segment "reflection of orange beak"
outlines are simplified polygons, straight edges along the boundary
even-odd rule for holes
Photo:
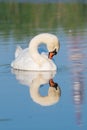
[[[49,82],[49,84],[52,88],[55,84],[54,82],[53,79],[50,79]]]
[[[49,52],[48,58],[52,59],[54,55],[58,54],[57,53],[55,48],[55,50],[51,52]]]
[[[60,91],[59,95],[61,95],[61,90],[58,84],[53,81],[53,79],[50,79],[49,82],[50,87],[56,88],[55,89]]]
[[[50,79],[49,82],[50,87],[54,87],[57,91],[58,84],[56,83],[54,83],[53,79]]]

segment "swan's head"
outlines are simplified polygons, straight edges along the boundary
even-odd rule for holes
[[[54,55],[56,55],[60,47],[60,44],[58,38],[56,36],[52,35],[52,38],[50,42],[47,46],[48,52],[49,50],[48,58],[52,59]]]

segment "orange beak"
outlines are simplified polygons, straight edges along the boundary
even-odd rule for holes
[[[51,59],[53,58],[54,54],[55,53],[49,52],[48,58]]]
[[[54,51],[50,52],[49,53],[48,58],[52,59],[54,55],[58,54],[57,53],[56,48]]]

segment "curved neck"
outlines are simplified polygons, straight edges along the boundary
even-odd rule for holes
[[[40,75],[35,79],[34,79],[32,83],[30,85],[30,94],[33,100],[36,102],[39,100],[42,100],[43,97],[40,95],[39,90],[39,89],[42,84],[45,84],[49,81],[44,79],[43,79],[41,75]]]
[[[30,89],[30,93],[31,97],[33,100],[35,102],[43,106],[48,106],[50,103],[49,97],[47,96],[41,96],[39,92],[40,84],[41,83],[36,83],[35,81],[35,84],[31,85]]]
[[[53,96],[55,95],[54,93],[52,97],[52,95],[53,91],[52,93],[53,89],[52,91],[53,87],[51,90],[51,86],[48,92],[48,95],[46,96],[41,96],[39,92],[39,87],[40,89],[41,84],[46,84],[48,81],[45,80],[40,78],[41,77],[39,77],[35,79],[32,83],[30,87],[30,93],[31,97],[33,100],[34,101],[39,104],[43,106],[49,106],[57,102],[58,101],[58,94],[56,94],[57,96]]]
[[[38,63],[38,64],[41,63],[43,61],[44,62],[48,61],[38,53],[38,47],[42,43],[46,44],[48,46],[48,44],[50,44],[51,41],[52,41],[51,36],[48,33],[41,34],[36,36],[31,41],[29,45],[29,51],[32,58],[33,58],[34,61],[35,61],[36,63]],[[39,59],[37,60],[37,59]],[[38,62],[39,62],[39,63]]]

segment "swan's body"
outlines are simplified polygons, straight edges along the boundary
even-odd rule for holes
[[[11,65],[14,69],[23,70],[32,70],[41,71],[56,70],[57,68],[56,66],[51,59],[48,58],[47,54],[41,53],[43,54],[39,54],[38,50],[38,46],[43,43],[47,45],[47,48],[49,52],[51,52],[56,49],[57,52],[59,49],[59,42],[56,36],[52,35],[53,34],[44,33],[42,34],[40,34],[34,37],[31,41],[28,48],[24,49],[24,50],[20,47],[17,48],[15,54],[15,59],[11,64]]]
[[[48,95],[44,96],[41,96],[40,92],[39,91],[39,90],[42,84],[43,85],[44,85],[50,82],[48,81],[54,77],[56,72],[54,71],[44,72],[24,71],[13,70],[13,72],[16,76],[16,79],[20,81],[20,83],[25,85],[29,86],[29,92],[31,97],[33,101],[43,106],[49,106],[54,104],[58,102],[60,98],[60,89],[57,85],[57,89],[54,88],[56,87],[49,87],[48,91]]]

